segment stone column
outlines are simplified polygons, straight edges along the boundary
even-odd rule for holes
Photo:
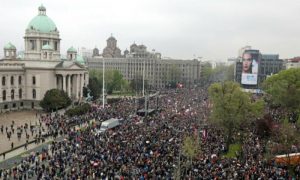
[[[11,86],[10,82],[11,84],[10,79],[11,76],[7,75],[6,78],[6,87],[7,85],[6,94],[6,101],[11,101]]]
[[[85,73],[85,84],[86,88],[89,82],[89,74],[87,73]]]
[[[68,96],[71,97],[71,74],[69,74],[68,77]]]
[[[62,75],[63,77],[63,91],[67,92],[66,91],[66,75]]]
[[[83,92],[84,82],[84,74],[81,74],[81,79],[80,83],[81,81],[80,88],[80,98],[84,97],[83,96]]]
[[[19,89],[19,75],[15,75],[15,82],[14,80],[15,89],[14,96],[15,100],[18,100],[19,98],[19,93],[18,95]]]
[[[61,90],[61,75],[59,74],[57,74],[57,89]]]
[[[76,98],[77,99],[78,99],[79,91],[80,75],[78,74],[76,74],[76,92],[75,90],[76,94],[75,96]]]
[[[2,82],[2,77],[4,76],[0,75],[0,102],[2,102],[2,94],[3,90],[2,87],[3,89]]]

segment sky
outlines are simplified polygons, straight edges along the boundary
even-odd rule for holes
[[[229,58],[236,57],[239,49],[244,46],[249,45],[265,54],[279,54],[281,58],[291,58],[295,56],[300,56],[300,0],[294,0],[170,0],[54,0],[0,0],[0,25],[0,54],[3,55],[3,46],[11,41],[19,50],[24,50],[24,40],[25,30],[30,20],[38,14],[38,6],[42,4],[47,8],[47,16],[54,21],[60,33],[61,43],[61,51],[63,55],[70,46],[78,48],[84,47],[88,49],[99,48],[101,52],[106,45],[106,41],[112,34],[118,41],[118,47],[123,51],[130,46],[133,42],[146,45],[149,51],[154,49],[165,57],[180,59],[190,59],[200,57],[204,60],[225,61]]]

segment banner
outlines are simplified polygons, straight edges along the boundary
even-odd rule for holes
[[[257,85],[258,77],[259,55],[259,51],[255,50],[248,50],[246,51],[245,51],[242,57],[242,71],[241,84],[250,85]]]

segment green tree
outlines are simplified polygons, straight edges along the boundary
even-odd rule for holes
[[[191,162],[192,162],[192,158],[193,159],[197,156],[200,151],[200,148],[199,143],[197,139],[197,138],[190,136],[186,136],[188,137],[185,137],[183,144],[183,154],[187,157],[188,157]]]
[[[128,82],[124,79],[123,78],[122,74],[117,70],[105,70],[105,89],[107,93],[108,94],[112,94],[113,91],[118,90],[116,91],[124,90],[128,90]],[[90,76],[88,88],[91,90],[91,95],[96,99],[100,97],[102,93],[103,79],[103,74],[102,70],[91,70],[89,73]]]
[[[263,108],[264,106],[263,101],[259,100],[253,103],[251,100],[250,94],[243,92],[238,84],[230,81],[226,81],[225,83],[216,83],[212,84],[209,88],[209,95],[211,102],[212,100],[213,107],[212,111],[211,118],[214,122],[222,127],[227,135],[226,144],[228,148],[232,138],[234,132],[240,130],[242,126],[245,126],[253,120],[258,117],[262,115]]]
[[[210,63],[206,62],[202,64],[201,67],[201,85],[204,86],[209,83],[210,77],[211,75],[213,70],[212,69],[212,65]]]
[[[299,147],[300,143],[300,136],[299,132],[292,123],[289,123],[288,119],[285,119],[280,125],[277,129],[274,130],[273,134],[273,138],[272,138],[275,143],[275,144],[273,144],[273,149],[274,149],[274,145],[277,146],[279,146],[279,148],[275,148],[277,150],[276,152],[272,152],[272,154],[284,154],[286,155],[285,162],[284,162],[287,166],[290,172],[293,172],[294,168],[291,167],[296,164],[292,164],[290,154],[291,153],[293,152],[292,147],[293,146]]]
[[[232,64],[228,66],[223,67],[225,68],[225,77],[224,75],[225,79],[223,80],[230,81],[234,81],[234,64]]]
[[[299,119],[296,117],[299,115],[300,107],[300,71],[299,67],[294,69],[290,69],[282,71],[266,79],[266,80],[263,84],[263,88],[265,91],[269,96],[270,103],[273,104],[278,105],[285,110],[287,116],[288,115],[293,113],[297,114],[296,115],[295,119]]]
[[[181,81],[180,76],[181,78],[181,71],[177,65],[174,64],[172,65],[171,66],[168,73],[166,73],[166,77],[167,81],[168,82],[170,87],[172,88],[176,88],[176,84]]]
[[[67,93],[61,90],[55,89],[51,89],[46,92],[44,98],[40,101],[40,105],[44,110],[49,112],[55,110],[63,108],[65,108],[71,104],[71,100],[68,96]]]
[[[134,92],[141,93],[143,88],[143,77],[140,73],[136,73],[138,74],[135,74],[134,78],[131,80],[130,85],[131,88]],[[148,86],[148,82],[146,79],[144,82],[145,91],[146,90]]]
[[[99,98],[102,91],[102,80],[101,82],[95,77],[90,77],[89,79],[88,90],[89,88],[91,92],[90,93],[91,96],[93,96],[93,100],[95,100]]]
[[[182,150],[183,151],[183,155],[187,158],[189,163],[184,166],[186,166],[185,168],[186,170],[192,168],[192,163],[194,158],[195,159],[200,152],[200,147],[199,142],[197,137],[191,136],[187,136],[184,138]]]
[[[228,66],[226,65],[220,64],[218,65],[214,68],[212,68],[212,64],[208,62],[206,62],[202,64],[201,75],[201,84],[202,86],[206,86],[211,84],[215,82],[232,81],[234,80],[234,66],[233,64]]]
[[[110,70],[105,73],[105,82],[106,90],[108,94],[113,94],[111,93],[115,90],[120,91],[122,87],[122,86],[126,80],[123,79],[123,76],[119,71],[115,70]]]
[[[70,116],[69,117],[82,115],[85,114],[91,110],[91,105],[87,103],[80,105],[74,108],[69,109],[66,111],[66,115]]]

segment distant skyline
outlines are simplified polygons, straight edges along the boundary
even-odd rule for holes
[[[236,57],[240,48],[249,45],[265,54],[279,54],[281,58],[291,58],[295,56],[300,56],[300,22],[300,2],[296,0],[285,1],[281,0],[174,0],[170,1],[164,0],[96,0],[74,1],[62,0],[58,1],[48,0],[30,1],[8,0],[0,0],[1,4],[0,9],[1,14],[0,21],[0,53],[2,57],[4,45],[11,41],[17,47],[18,51],[23,50],[25,30],[30,20],[38,14],[38,7],[42,4],[47,8],[47,16],[54,21],[60,33],[61,43],[61,54],[65,54],[67,49],[72,46],[79,48],[84,47],[91,50],[96,46],[101,52],[106,45],[106,40],[112,34],[118,41],[118,47],[123,51],[134,42],[146,45],[149,51],[153,49],[163,54],[161,56],[182,59],[189,59],[200,56],[204,60],[217,60],[224,61],[231,57]]]

